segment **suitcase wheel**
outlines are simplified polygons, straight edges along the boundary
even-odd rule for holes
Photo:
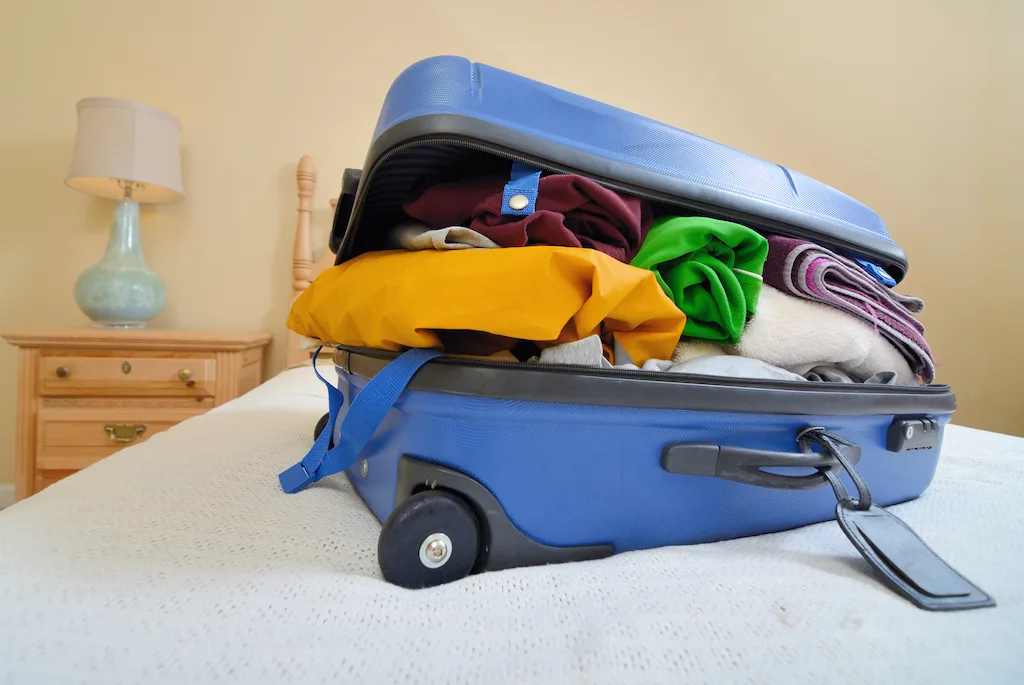
[[[478,557],[480,542],[480,525],[471,507],[458,495],[440,490],[426,490],[413,495],[398,505],[384,523],[378,542],[378,560],[383,576],[389,583],[408,588],[430,587],[461,579],[469,575]]]
[[[326,426],[329,420],[329,412],[320,418],[314,428],[314,434],[313,432],[314,441],[318,438]],[[329,442],[328,448],[334,448],[333,436]]]

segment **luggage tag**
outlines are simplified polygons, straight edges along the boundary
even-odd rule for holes
[[[877,571],[891,588],[921,608],[932,611],[953,611],[996,606],[995,600],[957,572],[944,561],[908,526],[896,516],[872,503],[867,485],[839,446],[854,446],[848,442],[819,428],[807,428],[797,436],[801,451],[811,453],[810,442],[815,442],[839,462],[839,467],[818,468],[832,486],[837,498],[836,518],[844,533],[869,564]],[[839,476],[840,470],[846,470],[857,490],[857,500],[850,496]]]

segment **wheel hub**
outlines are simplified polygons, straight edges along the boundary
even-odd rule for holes
[[[419,557],[422,564],[428,568],[438,568],[444,565],[448,561],[451,556],[453,546],[450,537],[443,533],[432,533],[425,538],[421,544],[419,552]]]

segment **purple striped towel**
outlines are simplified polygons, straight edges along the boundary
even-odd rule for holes
[[[898,294],[888,289],[869,275],[854,261],[813,243],[779,236],[768,236],[769,251],[763,272],[764,282],[779,290],[805,299],[822,302],[852,314],[873,324],[878,332],[891,342],[908,361],[914,373],[920,376],[924,383],[931,383],[936,375],[933,356],[924,336],[924,326],[913,317],[924,309],[924,303],[921,299]]]

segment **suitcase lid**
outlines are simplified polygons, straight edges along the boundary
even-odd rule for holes
[[[513,159],[555,172],[582,174],[616,190],[697,213],[744,224],[761,231],[810,240],[885,270],[875,277],[897,283],[906,275],[907,259],[901,247],[893,241],[882,218],[867,206],[824,184],[799,173],[666,124],[496,68],[453,56],[435,56],[412,64],[395,79],[386,96],[361,173],[347,171],[329,243],[339,263],[364,252],[385,247],[388,229],[404,216],[400,206],[413,186],[425,176],[447,181],[459,174],[493,171]]]

